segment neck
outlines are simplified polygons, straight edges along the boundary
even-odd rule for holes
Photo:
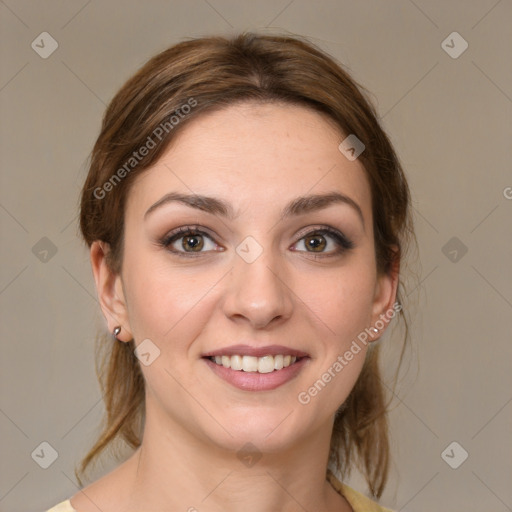
[[[246,507],[253,512],[267,512],[271,511],[294,512],[303,510],[348,511],[352,510],[344,498],[339,495],[326,480],[326,472],[332,428],[332,423],[323,427],[308,438],[277,452],[229,450],[215,445],[179,428],[175,423],[169,426],[169,420],[162,422],[162,418],[149,414],[146,419],[143,443],[127,463],[127,482],[129,510],[147,510],[203,512],[234,512]]]

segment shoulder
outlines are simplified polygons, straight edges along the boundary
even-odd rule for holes
[[[100,510],[114,510],[121,512],[128,510],[130,505],[128,496],[129,484],[133,479],[130,472],[130,462],[136,470],[136,459],[130,458],[106,474],[82,488],[67,500],[62,502],[46,512],[97,512]]]
[[[66,500],[56,505],[50,509],[49,509],[45,512],[76,512],[74,508],[71,505],[70,500]]]
[[[327,479],[338,493],[342,495],[349,503],[355,512],[393,512],[392,510],[384,507],[357,491],[345,484],[339,481],[330,470],[328,470]]]

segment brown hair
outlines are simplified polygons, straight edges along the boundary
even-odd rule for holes
[[[345,135],[354,134],[367,146],[359,158],[365,168],[371,187],[377,272],[391,272],[393,264],[401,261],[409,242],[414,238],[408,185],[392,145],[379,124],[375,110],[363,90],[339,64],[309,42],[296,37],[272,36],[245,33],[232,38],[210,37],[189,40],[175,45],[152,58],[123,86],[110,103],[104,115],[101,131],[92,152],[89,171],[81,195],[80,229],[87,245],[98,239],[109,244],[109,266],[118,273],[122,265],[124,209],[129,188],[134,178],[158,160],[175,134],[201,113],[220,109],[240,101],[284,102],[309,107],[328,115]],[[389,448],[385,393],[379,371],[379,344],[370,346],[361,374],[346,401],[337,412],[331,442],[331,460],[342,477],[350,475],[351,466],[356,465],[365,477],[373,496],[381,497],[388,476]],[[122,440],[134,449],[140,446],[145,412],[144,380],[134,350],[134,342],[113,344],[111,335],[103,333],[97,340],[96,369],[106,407],[104,422],[98,439],[82,461],[79,472],[75,471],[78,481],[93,460],[115,441]],[[403,309],[398,313],[406,328],[404,342],[399,359],[400,367],[408,335],[407,321]],[[403,283],[400,279],[396,298],[400,303]]]

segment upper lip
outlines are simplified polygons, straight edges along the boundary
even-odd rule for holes
[[[258,357],[262,357],[268,355],[287,355],[296,356],[297,358],[304,357],[309,357],[308,354],[302,351],[280,345],[272,345],[257,347],[242,344],[238,344],[208,352],[202,355],[202,357],[210,357],[226,355],[229,356],[237,355],[244,356],[244,355]]]

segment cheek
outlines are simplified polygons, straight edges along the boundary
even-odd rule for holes
[[[374,287],[373,275],[370,268],[366,266],[350,266],[322,275],[318,273],[315,278],[303,277],[298,282],[297,294],[308,309],[313,313],[312,317],[317,319],[318,328],[320,333],[333,341],[336,349],[340,350],[363,330],[370,325]]]
[[[134,257],[126,260],[126,270],[127,294],[129,298],[129,310],[130,324],[135,338],[137,342],[147,338],[154,340],[157,345],[172,344],[174,349],[194,338],[194,330],[201,331],[201,319],[208,316],[204,314],[211,304],[210,292],[219,278],[211,272],[201,273],[200,277],[197,272],[189,272],[185,269],[173,269],[168,262],[162,262],[162,258],[154,259],[146,257],[138,259]]]

